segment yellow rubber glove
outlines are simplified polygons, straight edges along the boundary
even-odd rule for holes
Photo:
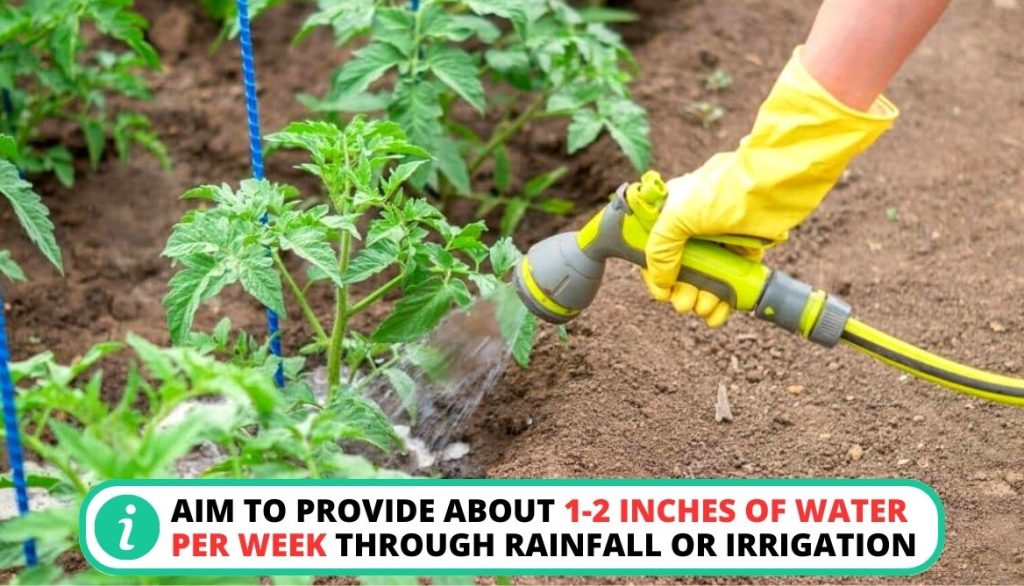
[[[797,48],[759,112],[752,130],[735,151],[718,154],[694,172],[668,182],[669,196],[646,244],[647,270],[643,276],[654,299],[671,302],[679,313],[694,312],[714,328],[724,324],[732,308],[711,293],[677,282],[683,248],[688,238],[742,236],[758,238],[769,247],[787,240],[789,230],[801,222],[819,205],[853,157],[869,146],[891,126],[899,111],[882,95],[868,112],[857,111],[839,102],[810,75],[801,62],[801,47]],[[735,250],[759,260],[764,250],[731,246]]]

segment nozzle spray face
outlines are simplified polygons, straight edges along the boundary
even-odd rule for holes
[[[534,245],[516,268],[514,282],[518,295],[530,311],[539,317],[553,324],[564,324],[571,320],[590,305],[597,293],[604,273],[604,260],[598,261],[585,254],[579,245],[576,232],[555,235]]]

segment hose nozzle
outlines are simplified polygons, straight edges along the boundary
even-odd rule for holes
[[[644,247],[668,194],[667,186],[658,173],[652,171],[645,174],[638,183],[621,185],[610,203],[579,231],[559,234],[544,240],[532,247],[516,269],[514,280],[517,292],[526,306],[539,317],[554,324],[563,324],[575,318],[593,302],[599,290],[608,258],[621,258],[641,267],[646,267]],[[851,312],[845,302],[761,264],[736,254],[714,240],[690,239],[684,248],[679,280],[714,294],[738,310],[754,312],[756,316],[826,346],[836,345]]]

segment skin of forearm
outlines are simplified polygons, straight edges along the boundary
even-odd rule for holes
[[[839,101],[862,112],[868,110],[947,8],[951,0],[825,0],[819,11],[802,53],[803,64],[815,79]]]

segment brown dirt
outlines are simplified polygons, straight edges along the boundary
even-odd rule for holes
[[[847,349],[821,350],[740,315],[716,333],[647,300],[634,269],[614,263],[597,303],[570,327],[573,337],[568,350],[547,330],[531,371],[512,370],[478,413],[468,434],[476,456],[470,468],[497,477],[914,477],[934,486],[945,502],[948,518],[947,549],[934,568],[914,581],[1010,583],[1024,582],[1024,448],[1020,434],[1024,412],[969,399],[910,380]],[[889,91],[904,113],[896,128],[854,166],[848,182],[768,261],[795,275],[848,297],[864,320],[976,366],[1017,374],[1023,372],[1024,278],[1018,259],[1024,252],[1021,156],[1024,152],[1024,105],[1019,86],[1024,76],[1024,9],[999,9],[989,0],[957,3]],[[238,62],[234,45],[208,55],[216,30],[190,3],[139,0],[146,16],[164,19],[159,42],[168,66],[155,80],[156,101],[146,107],[170,148],[176,170],[166,175],[141,154],[127,165],[107,160],[98,173],[82,173],[71,191],[44,180],[39,186],[54,213],[69,272],[64,280],[53,275],[16,230],[0,233],[0,248],[11,248],[33,281],[7,289],[12,343],[17,359],[50,348],[66,361],[97,341],[121,338],[129,330],[166,342],[161,298],[172,269],[158,255],[172,224],[187,207],[175,197],[194,184],[238,180],[248,169]],[[646,19],[625,31],[643,68],[637,92],[652,114],[656,165],[667,174],[681,174],[738,141],[791,50],[805,36],[818,2],[637,0],[631,3]],[[285,6],[255,23],[265,126],[271,131],[305,114],[293,94],[320,91],[341,55],[323,33],[290,51],[288,41],[304,17],[302,6]],[[562,188],[584,208],[596,205],[632,172],[610,142],[606,140],[571,162],[573,172]],[[718,98],[729,112],[719,127],[706,132],[683,116],[687,103],[707,96],[700,79],[714,61],[732,74],[736,84]],[[538,173],[559,161],[561,127],[531,127],[515,159]],[[263,327],[257,304],[238,294],[225,297],[201,317],[205,325],[228,313],[238,325],[255,332]],[[719,383],[727,384],[736,418],[730,425],[714,423],[714,400]],[[519,238],[526,245],[563,225],[563,220],[532,217]],[[271,160],[270,177],[304,183],[283,160]],[[303,335],[296,319],[286,323],[286,347],[295,349]],[[854,444],[865,450],[858,462],[846,457]],[[807,388],[800,396],[785,392],[791,384]],[[0,223],[10,227],[13,218],[3,210]],[[887,220],[887,208],[896,208],[899,219]]]

